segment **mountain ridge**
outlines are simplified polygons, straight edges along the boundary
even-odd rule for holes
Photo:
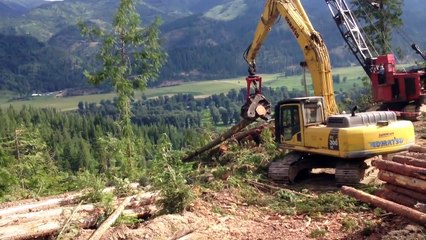
[[[161,28],[161,34],[164,44],[164,49],[168,52],[169,58],[161,73],[159,84],[163,81],[172,80],[186,80],[217,79],[245,75],[247,67],[241,55],[249,44],[251,40],[264,5],[264,1],[250,0],[214,0],[206,2],[201,0],[143,0],[138,4],[137,9],[141,16],[144,24],[148,24],[157,16],[162,17],[164,22]],[[115,0],[66,0],[62,2],[51,2],[36,6],[21,16],[7,17],[0,17],[0,33],[8,35],[28,35],[33,36],[50,46],[69,53],[79,59],[80,68],[86,68],[83,62],[87,57],[95,52],[87,40],[81,37],[79,30],[75,25],[79,18],[83,20],[108,26],[119,3]],[[299,62],[303,60],[302,52],[287,25],[281,21],[273,29],[262,47],[257,58],[259,73],[280,72],[284,74],[292,74],[300,70]],[[356,63],[355,59],[347,48],[329,12],[325,1],[320,7],[315,0],[303,0],[302,2],[316,30],[320,32],[328,47],[333,67],[344,66]],[[426,36],[419,23],[422,19],[421,7],[413,7],[413,4],[421,4],[421,1],[415,0],[413,3],[405,3],[404,10],[404,20],[407,24],[406,35],[412,35],[413,41],[417,39],[420,47],[426,43]],[[404,48],[406,53],[412,54],[408,44]],[[396,38],[395,43],[402,44],[404,39]],[[38,0],[32,0],[34,4]]]

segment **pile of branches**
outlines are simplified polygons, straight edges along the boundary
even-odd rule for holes
[[[372,162],[373,166],[379,169],[378,178],[386,183],[382,187],[374,196],[347,186],[342,187],[343,193],[356,198],[361,201],[372,204],[383,209],[405,217],[413,221],[426,225],[426,147],[416,145],[411,147],[407,152],[402,152],[395,155],[386,157],[383,160],[377,159]]]
[[[85,192],[78,192],[65,194],[42,199],[31,199],[20,202],[16,202],[0,206],[0,239],[36,239],[48,237],[61,238],[67,230],[73,227],[80,229],[96,229],[89,239],[100,239],[104,234],[115,222],[120,215],[142,218],[153,215],[157,210],[154,204],[158,195],[151,192],[144,192],[142,191],[135,195],[123,197],[118,197],[113,200],[111,206],[113,211],[109,211],[106,207],[96,203],[84,203],[81,199],[85,196]],[[115,188],[106,188],[103,192],[111,192]]]

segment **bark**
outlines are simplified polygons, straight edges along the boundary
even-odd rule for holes
[[[243,132],[237,133],[232,136],[232,139],[238,142],[239,143],[252,140],[259,144],[261,139],[260,140],[260,136],[262,132],[265,128],[271,128],[273,125],[270,123],[264,123],[259,126],[255,127]]]
[[[411,146],[408,150],[410,152],[425,153],[426,153],[426,147],[424,147],[420,145],[415,145]]]
[[[383,171],[379,171],[378,178],[383,181],[402,187],[410,189],[420,193],[425,194],[426,192],[426,181],[410,177],[405,176],[398,174],[382,170]]]
[[[343,186],[341,189],[342,192],[347,195],[355,198],[360,201],[368,203],[383,209],[390,212],[400,215],[407,218],[411,220],[422,224],[426,224],[426,214],[402,205],[393,202],[373,195],[357,190],[351,187]]]
[[[418,203],[418,201],[406,195],[394,192],[393,191],[384,189],[384,190],[377,193],[376,196],[386,199],[405,206],[412,208]]]
[[[381,170],[385,170],[390,172],[397,173],[402,175],[416,178],[424,180],[426,180],[426,168],[423,168],[407,165],[402,164],[390,161],[376,159],[372,161],[372,165],[376,167]]]
[[[413,166],[417,167],[424,168],[426,169],[426,161],[422,159],[417,158],[409,156],[405,156],[397,155],[393,157],[392,157],[391,161],[399,163]]]
[[[60,218],[44,219],[28,222],[20,224],[3,227],[0,228],[0,239],[11,239],[9,240],[26,239],[39,238],[48,236],[56,234],[62,227],[64,219]],[[76,216],[76,224],[81,228],[86,228],[93,227],[101,213],[100,211],[95,211],[91,212],[87,212],[82,215]]]
[[[4,206],[0,211],[0,218],[4,218],[9,215],[17,214],[22,213],[33,212],[46,209],[50,209],[56,207],[69,205],[73,204],[78,203],[80,199],[84,194],[86,190],[79,192],[74,192],[71,194],[63,194],[52,198],[48,198],[40,200],[35,199],[32,201],[29,199],[24,202],[17,201],[22,204],[18,206],[14,204],[6,205],[8,204],[2,205]],[[116,189],[113,187],[106,187],[102,192],[107,193],[112,192]],[[129,185],[133,189],[137,189],[139,185],[138,183],[133,183]]]
[[[384,189],[386,189],[409,196],[418,201],[422,202],[426,202],[426,194],[420,193],[409,189],[403,188],[395,185],[389,184],[391,183],[387,183],[384,185]]]
[[[8,216],[0,221],[2,224],[0,228],[0,239],[21,239],[38,238],[57,234],[59,232],[67,218],[71,213],[74,207],[59,207],[59,208],[36,212]],[[127,209],[123,211],[123,215],[147,218],[158,212],[156,206],[148,206],[145,204],[152,204],[156,199],[157,193],[145,193],[135,198],[129,197],[133,200],[128,206],[133,209]],[[72,223],[77,225],[81,228],[89,228],[94,227],[99,217],[103,212],[103,210],[98,208],[93,204],[86,204],[79,207],[77,212],[73,218]]]
[[[426,153],[412,152],[400,152],[396,154],[393,155],[402,156],[406,156],[415,158],[420,159],[426,160]]]
[[[80,197],[82,196],[82,193],[77,193],[75,194],[58,198],[47,199],[43,201],[37,202],[31,202],[21,206],[15,206],[3,209],[0,210],[0,218],[4,218],[10,215],[16,214],[23,213],[33,212],[45,209],[53,208],[78,202]]]
[[[215,139],[209,142],[209,143],[193,152],[188,154],[188,155],[181,160],[184,162],[188,162],[192,160],[195,157],[204,152],[213,148],[219,144],[227,140],[247,126],[251,124],[254,120],[249,120],[243,119],[238,123],[225,132],[220,135]]]
[[[36,221],[44,219],[48,219],[57,218],[62,216],[64,217],[68,215],[73,211],[74,207],[59,207],[57,208],[49,209],[47,210],[28,213],[24,213],[12,215],[8,216],[5,218],[0,219],[0,227],[6,226],[8,225],[19,224],[31,221]],[[83,205],[78,208],[77,214],[85,212],[89,212],[94,210],[97,208],[92,204],[86,204],[88,205]]]
[[[123,200],[123,201],[117,208],[101,225],[91,236],[89,239],[90,240],[99,240],[110,227],[113,223],[114,224],[117,219],[122,213],[125,208],[130,202],[132,197],[128,197]]]

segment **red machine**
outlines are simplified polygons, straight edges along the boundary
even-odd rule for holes
[[[378,56],[373,56],[363,37],[355,19],[345,0],[325,0],[342,35],[348,46],[370,78],[372,85],[373,98],[375,102],[381,103],[380,110],[390,110],[394,111],[402,118],[416,121],[421,114],[422,106],[425,101],[426,75],[425,68],[415,69],[408,71],[397,71],[394,54],[390,54]],[[412,48],[424,58],[424,54],[413,43]]]

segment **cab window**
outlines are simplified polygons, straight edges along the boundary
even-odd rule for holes
[[[322,110],[317,103],[313,104],[305,104],[304,111],[305,109],[305,116],[306,124],[315,124],[322,123],[323,121]]]
[[[288,141],[291,140],[294,135],[300,132],[300,122],[299,107],[297,106],[285,106],[281,108],[282,130],[282,136],[284,139],[284,141]]]

